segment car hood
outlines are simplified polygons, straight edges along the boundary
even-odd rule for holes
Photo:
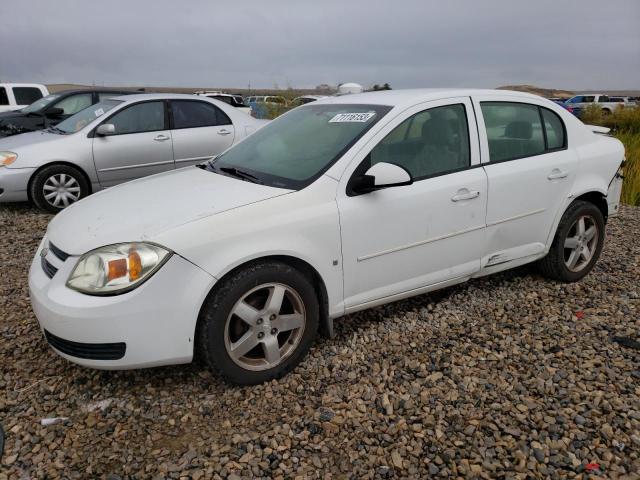
[[[55,134],[42,130],[24,133],[23,133],[4,138],[0,138],[0,151],[4,151],[7,150],[19,153],[17,150],[23,147],[31,147],[31,146],[47,142],[63,140],[68,137],[67,135]]]
[[[7,120],[10,120],[14,118],[22,118],[26,115],[19,111],[8,111],[6,112],[0,112],[0,122]]]
[[[0,137],[4,137],[32,131],[42,128],[44,124],[44,117],[40,117],[28,116],[18,111],[0,113]]]
[[[139,241],[153,241],[159,234],[202,218],[292,192],[292,190],[264,186],[225,176],[195,167],[181,169],[140,179],[111,188],[90,196],[62,211],[49,224],[47,234],[50,241],[57,247],[70,255],[79,255],[101,246],[124,242]]]

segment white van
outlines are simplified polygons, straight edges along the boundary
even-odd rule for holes
[[[49,94],[47,87],[41,84],[15,83],[0,83],[0,112],[19,110],[33,103],[43,97]]]

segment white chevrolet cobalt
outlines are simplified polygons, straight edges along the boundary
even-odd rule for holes
[[[64,359],[101,369],[124,369],[190,362],[196,355],[232,383],[253,384],[282,376],[302,360],[319,330],[331,335],[334,318],[350,313],[536,261],[550,278],[568,282],[579,280],[592,269],[603,247],[607,217],[618,211],[624,150],[620,142],[583,123],[555,103],[530,94],[483,90],[412,90],[369,93],[323,99],[290,111],[208,163],[140,179],[97,193],[69,207],[52,220],[31,267],[29,282],[33,307],[46,340]]]

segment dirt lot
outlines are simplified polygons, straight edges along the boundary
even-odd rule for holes
[[[281,381],[249,388],[231,388],[209,372],[193,365],[128,372],[100,372],[77,367],[59,358],[44,342],[28,303],[27,268],[50,217],[23,205],[0,208],[0,420],[8,434],[0,479],[15,478],[255,478],[413,478],[426,476],[504,478],[640,478],[640,350],[618,344],[613,337],[637,339],[640,334],[640,208],[624,208],[619,218],[610,221],[605,252],[594,272],[580,283],[567,285],[546,281],[529,269],[521,269],[350,316],[337,323],[337,339],[320,339],[302,365]],[[69,417],[56,425],[41,426],[42,418]]]

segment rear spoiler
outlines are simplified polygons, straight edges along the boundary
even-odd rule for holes
[[[611,129],[610,128],[592,125],[585,125],[593,132],[599,134],[607,134],[609,133]]]

